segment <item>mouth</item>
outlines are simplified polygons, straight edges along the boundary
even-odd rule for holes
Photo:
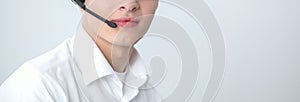
[[[111,21],[115,23],[119,26],[122,27],[133,27],[138,25],[139,21],[139,20],[132,18],[118,18],[120,19],[115,19]]]

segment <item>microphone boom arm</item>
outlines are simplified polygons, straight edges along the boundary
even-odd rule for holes
[[[116,28],[117,26],[117,24],[113,22],[109,21],[106,19],[100,16],[94,12],[87,8],[86,7],[80,0],[71,0],[73,1],[85,11],[90,14],[97,18],[98,19],[104,22],[109,26],[112,28]]]

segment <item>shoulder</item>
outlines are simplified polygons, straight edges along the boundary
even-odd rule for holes
[[[72,48],[70,39],[67,39],[62,43],[58,46],[52,50],[42,55],[27,62],[22,65],[2,84],[0,88],[0,94],[1,100],[5,100],[5,99],[9,100],[18,101],[18,99],[27,100],[38,101],[42,101],[39,99],[46,100],[52,100],[60,96],[60,100],[65,98],[61,96],[66,96],[67,92],[64,90],[68,87],[67,83],[71,80],[73,83],[72,64],[72,56],[71,52]]]
[[[72,71],[74,60],[73,62],[72,53],[72,39],[67,39],[64,41],[59,45],[55,48],[50,51],[35,58],[23,64],[17,71],[18,71],[21,73],[32,73],[41,74],[39,75],[45,78],[52,78],[59,81],[59,80],[64,78],[65,77],[72,76]]]
[[[50,100],[52,99],[50,93],[49,95],[49,90],[46,89],[46,86],[47,87],[41,74],[36,71],[31,70],[27,70],[24,68],[20,67],[19,69],[21,69],[15,72],[1,85],[0,89],[0,93],[1,101],[20,101],[24,100],[31,101],[39,101],[39,98]]]

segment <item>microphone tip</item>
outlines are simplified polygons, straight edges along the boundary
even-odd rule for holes
[[[113,22],[107,21],[109,22],[106,22],[108,26],[110,26],[112,28],[116,28],[117,26],[117,24]]]

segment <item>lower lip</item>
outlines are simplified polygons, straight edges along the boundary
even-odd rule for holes
[[[123,27],[134,27],[138,25],[138,22],[137,21],[133,21],[125,22],[119,21],[121,22],[113,22],[116,23],[118,26]]]

